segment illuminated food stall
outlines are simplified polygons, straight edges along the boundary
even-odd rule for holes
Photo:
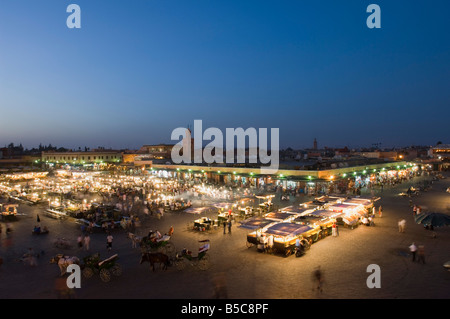
[[[350,205],[342,203],[340,204],[329,205],[328,210],[339,213],[348,214],[356,212],[364,211],[364,206],[362,205]]]
[[[263,216],[266,220],[267,219],[280,222],[285,221],[283,222],[288,222],[295,218],[296,214],[293,214],[285,212],[279,211],[275,211],[277,212],[272,212],[264,214]]]
[[[59,219],[65,218],[68,217],[67,213],[61,210],[59,210],[55,208],[49,208],[45,210],[45,215],[52,218]]]
[[[313,214],[313,212],[309,212],[306,214],[302,214],[296,217],[292,222],[298,224],[302,225],[306,225],[319,230],[308,240],[310,244],[331,234],[332,230],[332,226],[336,221],[333,215],[319,214]]]
[[[318,230],[310,226],[304,225],[289,222],[287,223],[283,222],[281,223],[277,223],[271,226],[264,230],[264,234],[267,236],[273,236],[273,245],[272,249],[276,252],[286,256],[288,256],[292,253],[295,246],[297,240],[308,239],[315,234]]]
[[[251,232],[247,234],[247,246],[250,247],[253,245],[257,245],[259,242],[259,237],[266,228],[277,223],[276,221],[262,217],[253,217],[246,220],[242,221],[238,227],[251,230]]]
[[[312,203],[319,206],[324,206],[326,205],[336,203],[345,200],[345,198],[343,197],[331,196],[325,195],[314,199]]]
[[[325,210],[318,210],[314,211],[309,215],[322,219],[323,223],[321,226],[319,223],[319,229],[317,233],[315,233],[315,236],[310,238],[311,239],[313,243],[314,242],[331,234],[332,232],[332,224],[335,222],[345,214],[341,212],[337,212],[327,209],[323,209]]]
[[[304,203],[306,204],[301,204],[298,206],[290,206],[283,208],[280,209],[281,212],[285,212],[291,214],[299,215],[302,214],[306,214],[313,211],[317,209],[319,207],[316,205],[310,204]]]
[[[194,221],[194,230],[204,231],[206,230],[210,230],[212,226],[219,224],[217,223],[219,222],[208,217],[202,217]]]
[[[1,214],[2,219],[6,220],[15,219],[18,213],[18,206],[20,205],[14,204],[0,204],[0,208]]]
[[[366,199],[368,198],[350,198],[343,201],[342,200],[342,204],[348,205],[361,206],[366,210],[368,211],[374,207],[374,202],[380,199],[381,198]]]
[[[361,217],[365,215],[366,211],[366,206],[363,205],[368,203],[360,202],[361,203],[355,202],[343,202],[343,203],[330,206],[328,209],[335,212],[342,213],[342,215],[336,218],[336,222],[341,225],[348,227],[352,229],[356,227]]]
[[[261,212],[267,212],[271,210],[273,206],[272,198],[276,196],[274,195],[269,195],[265,196],[256,196],[256,198],[258,198],[260,202],[259,204],[259,208]]]

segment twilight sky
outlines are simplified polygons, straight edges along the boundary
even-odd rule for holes
[[[369,146],[379,142],[382,146],[433,145],[438,141],[450,144],[450,0],[419,1],[345,0],[340,1],[190,0],[40,0],[1,0],[0,8],[0,146],[13,142],[30,148],[42,143],[75,148],[87,147],[137,148],[144,144],[169,143],[172,130],[189,125],[196,119],[203,119],[203,128],[280,128],[280,147],[310,148],[315,137],[322,146]],[[368,29],[366,7],[374,2],[381,7],[381,29]],[[81,29],[68,29],[66,7],[72,3],[81,6]]]

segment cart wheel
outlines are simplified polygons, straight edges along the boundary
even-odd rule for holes
[[[83,276],[86,278],[91,278],[93,276],[94,272],[91,268],[84,268],[82,272]]]
[[[177,269],[177,270],[181,271],[181,270],[185,269],[186,265],[184,258],[180,258],[182,259],[178,259],[175,261],[175,265]]]
[[[115,264],[111,269],[112,274],[115,276],[121,276],[122,274],[122,268],[119,264]]]
[[[210,268],[210,259],[209,255],[204,255],[203,258],[198,261],[198,268],[201,270],[206,270]]]
[[[109,282],[111,278],[111,275],[108,269],[101,269],[100,272],[100,277],[103,282]]]
[[[165,253],[168,255],[172,255],[174,254],[176,250],[175,251],[175,246],[174,244],[169,242],[169,243],[166,244],[165,249]]]

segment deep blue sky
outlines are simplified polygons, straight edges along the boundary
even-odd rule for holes
[[[417,1],[345,0],[340,1],[186,0],[102,0],[1,0],[0,8],[0,146],[13,142],[30,148],[41,143],[68,147],[101,146],[116,148],[139,148],[142,144],[169,143],[172,129],[193,124],[194,119],[202,119],[204,127],[280,128],[280,147],[310,147],[315,137],[321,146],[369,146],[375,142],[387,147],[417,144],[431,145],[439,141],[450,143],[450,0]],[[71,2],[81,6],[82,29],[68,29],[66,8]],[[366,8],[371,2],[381,6],[381,29],[368,29]]]

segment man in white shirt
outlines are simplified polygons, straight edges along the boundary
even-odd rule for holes
[[[412,254],[412,260],[414,263],[415,259],[417,250],[417,247],[413,242],[412,245],[409,246],[410,251]]]

